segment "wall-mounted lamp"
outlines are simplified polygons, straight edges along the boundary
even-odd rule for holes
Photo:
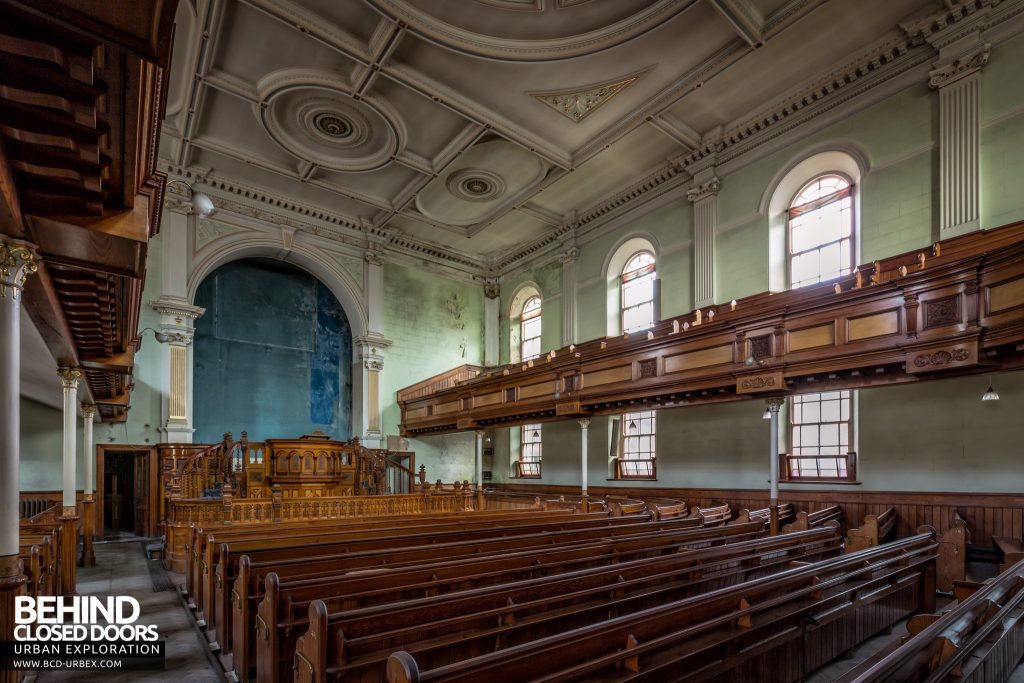
[[[766,408],[762,416],[763,420],[770,420],[771,418],[771,412],[769,408]]]
[[[215,212],[216,208],[213,202],[209,196],[201,192],[196,191],[190,184],[182,180],[175,179],[167,182],[165,187],[178,183],[188,188],[191,205],[196,214],[202,217],[209,217]]]
[[[155,340],[160,343],[166,343],[170,340],[170,336],[165,333],[156,330],[152,328],[147,327],[139,331],[139,337],[141,338],[144,332],[149,331],[153,332]]]
[[[755,358],[752,354],[746,358],[745,363],[746,366],[750,366],[757,365],[762,367],[766,365],[768,361],[761,359]]]
[[[981,398],[982,401],[996,401],[1000,400],[999,394],[994,390],[991,378],[991,375],[989,378],[990,380],[988,388]]]

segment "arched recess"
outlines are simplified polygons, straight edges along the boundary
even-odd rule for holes
[[[847,143],[831,143],[827,147],[812,149],[793,159],[780,170],[769,184],[761,198],[758,212],[768,217],[769,227],[769,290],[774,291],[785,291],[789,286],[787,248],[787,210],[799,190],[811,179],[830,172],[846,176],[853,182],[854,249],[855,263],[859,262],[861,254],[861,182],[869,170],[868,157],[858,146]]]
[[[320,431],[342,441],[362,432],[352,432],[352,331],[339,301],[322,282],[303,269],[278,259],[236,259],[214,270],[199,286],[194,302],[207,310],[196,322],[193,343],[193,375],[200,390],[195,393],[194,434],[201,443],[215,443],[223,432],[246,429],[253,441],[301,435]]]
[[[621,238],[609,253],[606,259],[603,270],[606,280],[607,336],[616,336],[621,334],[621,312],[620,289],[622,271],[628,260],[636,253],[642,251],[649,251],[653,253],[657,262],[660,254],[660,248],[655,237],[648,233],[634,233]]]
[[[338,264],[324,257],[323,253],[297,242],[283,257],[281,239],[247,232],[221,238],[201,251],[190,272],[188,284],[188,298],[190,303],[194,303],[196,293],[201,282],[216,269],[232,261],[248,258],[267,258],[284,261],[305,270],[323,283],[339,301],[349,321],[354,338],[366,336],[368,332],[368,315],[363,293],[363,286]]]
[[[519,334],[519,320],[522,315],[524,307],[527,301],[534,297],[540,298],[543,304],[543,296],[538,286],[532,280],[520,284],[514,292],[509,304],[507,336],[509,343],[509,363],[517,363],[522,361]]]

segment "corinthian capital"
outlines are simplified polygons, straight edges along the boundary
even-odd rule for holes
[[[0,298],[6,297],[9,292],[13,299],[17,299],[29,275],[36,272],[38,268],[35,255],[31,245],[25,242],[11,240],[7,240],[0,236]]]
[[[61,381],[63,388],[68,389],[77,389],[79,381],[82,375],[81,369],[69,367],[59,367],[57,373]]]
[[[687,200],[695,203],[709,197],[716,196],[721,187],[721,183],[718,177],[714,177],[702,184],[691,187],[687,192]]]

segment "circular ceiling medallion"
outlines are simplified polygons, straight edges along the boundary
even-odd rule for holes
[[[371,171],[389,164],[404,146],[405,130],[398,113],[385,101],[369,97],[356,99],[345,89],[344,82],[336,74],[314,71],[285,70],[271,74],[260,81],[258,87],[262,102],[257,107],[260,120],[269,135],[286,150],[298,158],[331,170],[348,171]]]
[[[449,191],[458,198],[470,201],[484,201],[489,200],[504,193],[505,185],[500,176],[492,172],[479,169],[467,168],[455,172],[450,175],[445,183]]]
[[[693,5],[697,0],[610,0],[603,2],[579,0],[480,0],[476,3],[439,3],[434,0],[366,0],[383,14],[408,26],[410,30],[430,41],[456,51],[501,61],[518,62],[547,61],[575,58],[596,53],[636,38],[656,28]]]
[[[317,115],[314,119],[314,124],[319,131],[329,137],[336,138],[345,138],[350,137],[354,129],[352,124],[345,116],[330,112],[324,112]]]

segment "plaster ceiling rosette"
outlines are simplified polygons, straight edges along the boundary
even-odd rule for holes
[[[406,26],[425,39],[453,50],[485,58],[514,62],[551,61],[586,56],[634,39],[657,27],[694,4],[696,0],[486,0],[448,2],[433,0],[366,0],[380,13]]]
[[[546,169],[538,157],[505,140],[494,140],[478,144],[466,152],[450,168],[447,173],[437,178],[424,188],[416,197],[416,206],[420,213],[428,218],[451,225],[464,226],[474,225],[486,220],[511,198],[534,185],[544,177]]]
[[[262,102],[257,107],[259,120],[270,137],[284,149],[298,158],[331,170],[354,172],[371,171],[389,164],[404,147],[407,136],[400,116],[386,101],[372,97],[354,98],[343,75],[329,72],[289,69],[272,73],[261,79],[256,87]]]

